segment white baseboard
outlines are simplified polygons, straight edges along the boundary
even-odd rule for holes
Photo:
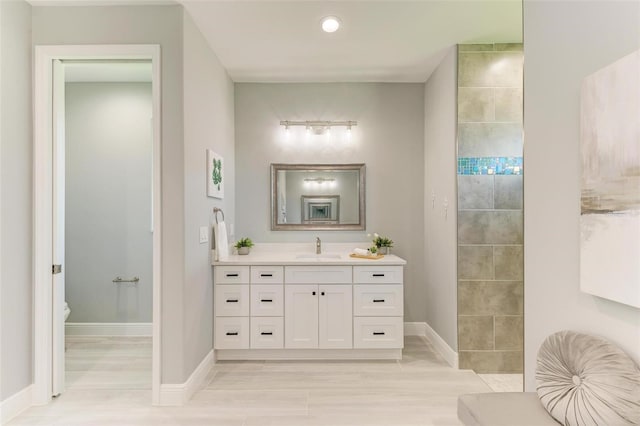
[[[436,350],[447,362],[452,368],[458,369],[458,353],[451,348],[438,334],[426,323],[424,323],[425,329],[425,336],[433,345]]]
[[[426,336],[426,322],[404,322],[404,336]]]
[[[193,395],[201,388],[208,375],[210,369],[214,362],[214,352],[212,349],[196,368],[184,384],[160,384],[160,396],[158,405],[163,406],[178,406],[183,405],[190,400]]]
[[[33,385],[30,385],[0,403],[0,424],[6,424],[21,413],[27,409],[32,405],[32,393]]]
[[[71,323],[67,322],[65,325],[65,334],[68,336],[152,336],[152,323]]]

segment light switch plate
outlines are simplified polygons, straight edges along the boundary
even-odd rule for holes
[[[202,226],[204,227],[200,227],[199,234],[199,242],[202,244],[207,243],[209,239],[208,237],[209,231],[209,230],[208,226]]]

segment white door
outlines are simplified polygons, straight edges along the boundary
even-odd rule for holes
[[[320,295],[319,300],[319,347],[323,349],[347,349],[353,347],[352,330],[352,305],[352,285],[319,285],[319,291]]]
[[[285,348],[318,348],[318,286],[314,284],[307,285],[285,285]]]
[[[65,88],[64,67],[61,61],[54,59],[53,64],[53,260],[53,264],[52,323],[52,395],[56,396],[64,391],[65,363],[64,355],[65,341],[64,316],[65,286],[65,153]],[[56,270],[58,264],[60,269]]]

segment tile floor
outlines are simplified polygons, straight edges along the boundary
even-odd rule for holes
[[[523,374],[477,374],[494,392],[523,392]]]
[[[128,350],[140,356],[118,368],[115,361],[102,356],[86,341],[69,346],[68,352],[84,348],[94,359],[76,360],[77,369],[70,369],[68,390],[48,406],[31,408],[12,422],[11,426],[41,425],[62,426],[145,425],[202,426],[337,426],[356,425],[360,426],[459,425],[456,413],[456,401],[459,394],[492,391],[474,372],[450,368],[425,338],[411,336],[406,338],[402,361],[342,361],[320,362],[314,361],[242,362],[230,361],[218,362],[209,373],[207,385],[183,407],[152,407],[150,391],[140,378],[146,361],[141,352],[143,342],[132,343]],[[95,343],[107,347],[112,344],[114,353],[122,352],[113,341],[104,340]],[[130,365],[137,379],[126,379],[124,372]],[[121,388],[116,388],[117,378],[122,373]],[[89,367],[86,373],[81,373],[80,365]]]

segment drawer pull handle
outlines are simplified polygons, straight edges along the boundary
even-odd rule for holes
[[[373,334],[374,336],[379,335],[385,335],[385,332],[373,332]]]
[[[270,273],[266,274],[268,273],[263,273],[259,275],[262,277],[273,277],[273,274]]]
[[[271,302],[274,300],[270,299],[262,299],[259,301],[264,302]]]
[[[227,272],[226,277],[237,277],[240,275],[237,273],[228,273]]]
[[[375,273],[371,275],[374,277],[383,277],[386,275],[383,273]]]
[[[227,299],[226,302],[229,303],[236,303],[240,300],[236,299]]]
[[[376,303],[384,303],[385,301],[385,299],[373,299],[373,302]]]
[[[261,335],[269,335],[269,336],[273,335],[273,332],[261,332]]]
[[[229,336],[236,336],[240,333],[236,332],[227,332],[226,335]]]

